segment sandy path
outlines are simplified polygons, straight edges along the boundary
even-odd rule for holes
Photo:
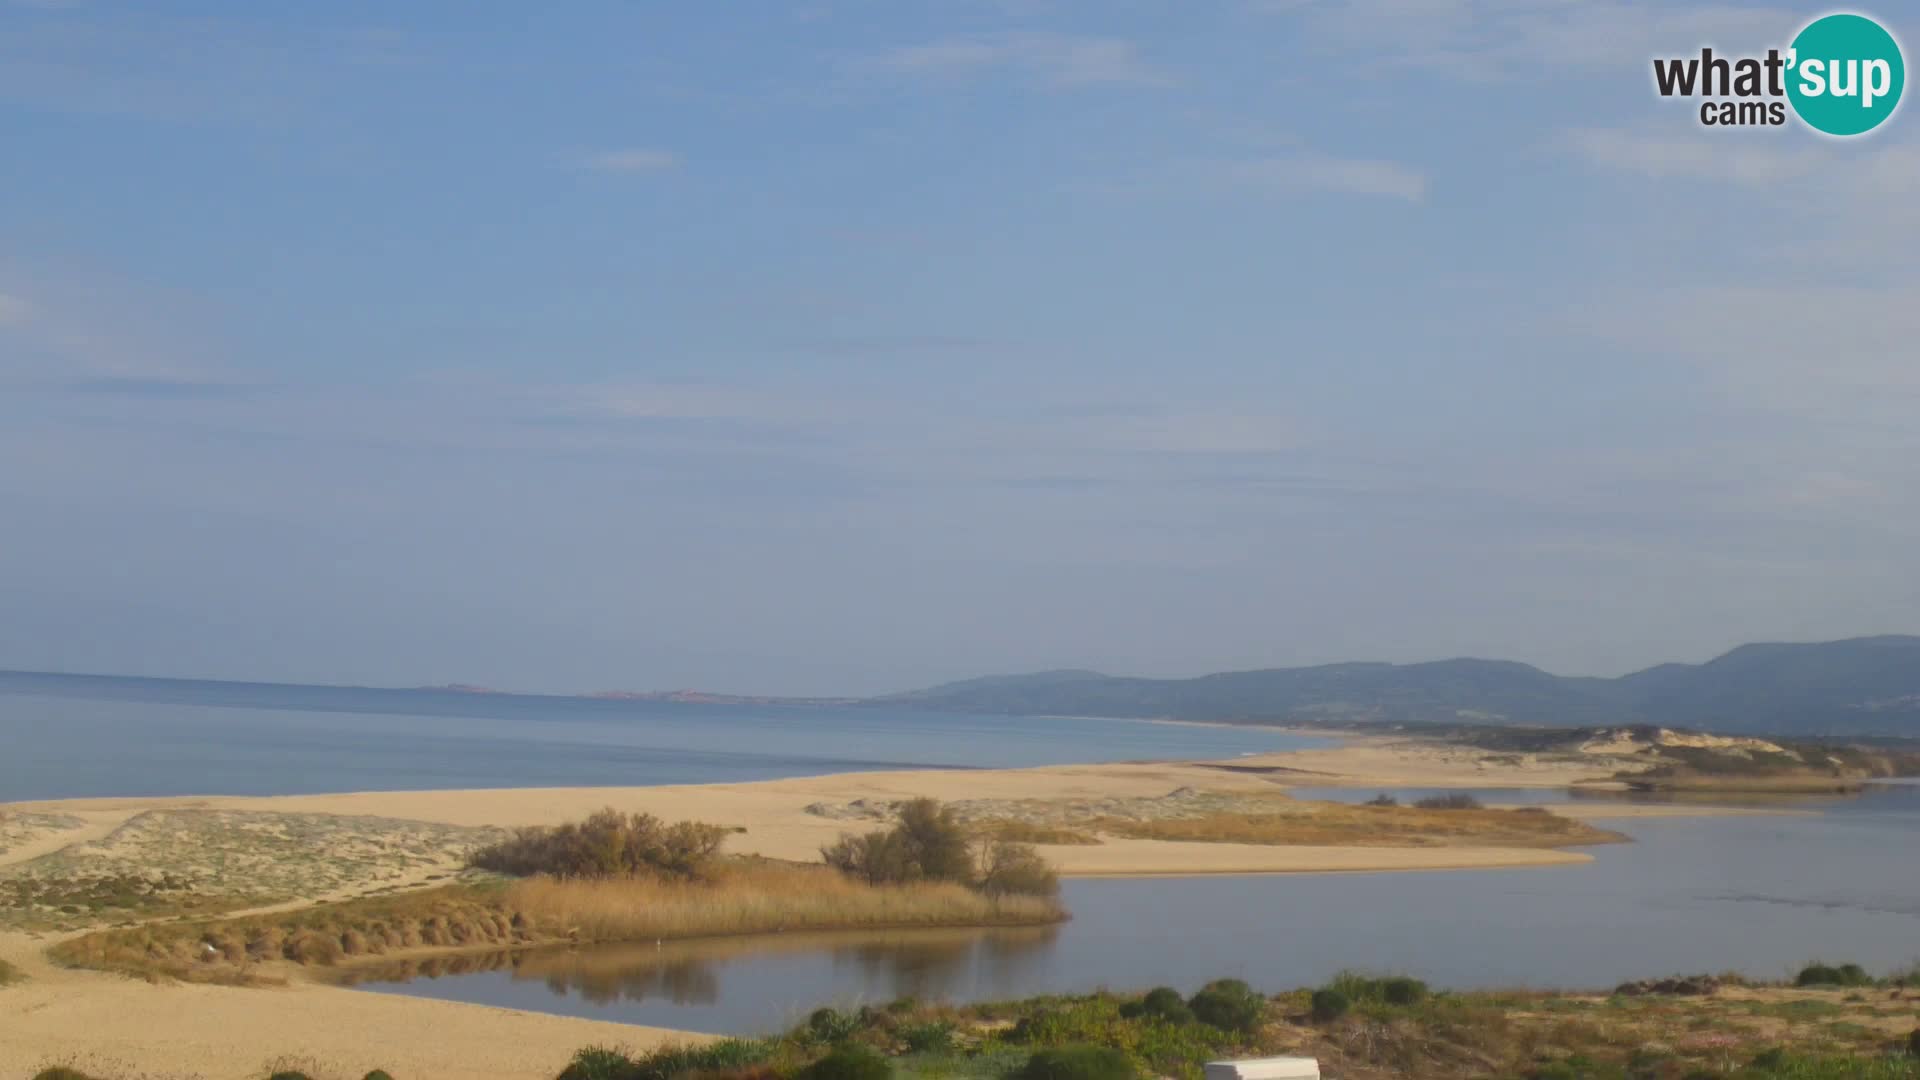
[[[70,812],[75,816],[84,820],[85,824],[79,828],[50,831],[44,835],[0,853],[0,866],[14,865],[57,852],[72,845],[102,840],[142,810],[87,809]]]

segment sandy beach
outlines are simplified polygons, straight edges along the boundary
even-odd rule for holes
[[[872,824],[847,813],[923,795],[955,802],[1159,799],[1180,791],[1283,797],[1287,787],[1554,787],[1606,779],[1614,767],[1606,761],[1522,761],[1457,747],[1363,739],[1335,748],[1203,762],[1079,765],[1007,770],[856,773],[755,783],[651,787],[358,793],[260,798],[89,799],[12,805],[16,819],[56,822],[58,831],[28,836],[0,854],[0,869],[107,842],[153,811],[219,811],[239,822],[399,820],[418,830],[462,830],[560,823],[604,807],[719,823],[745,830],[729,837],[728,851],[784,859],[815,860],[822,845]],[[320,1063],[328,1073],[356,1076],[376,1066],[415,1077],[549,1078],[575,1049],[596,1043],[642,1047],[688,1036],[652,1029],[355,991],[319,984],[296,972],[285,988],[157,985],[95,972],[57,969],[41,956],[56,936],[0,932],[0,954],[28,977],[0,991],[8,1023],[0,1026],[0,1080],[55,1062],[93,1063],[108,1073],[211,1078],[256,1076],[265,1062],[290,1055]],[[1046,857],[1066,876],[1380,872],[1560,865],[1589,861],[1586,853],[1552,848],[1337,846],[1178,842],[1109,836],[1092,845],[1041,845]],[[1752,812],[1715,808],[1586,803],[1553,809],[1577,818]],[[424,858],[390,867],[380,889],[422,884],[445,876],[453,864]],[[342,878],[324,899],[370,891],[370,880]],[[360,834],[337,831],[342,843],[367,844]]]

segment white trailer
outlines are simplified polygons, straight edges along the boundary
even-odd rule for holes
[[[1204,1068],[1204,1080],[1321,1080],[1317,1059],[1300,1057],[1274,1057],[1270,1058],[1208,1062]]]

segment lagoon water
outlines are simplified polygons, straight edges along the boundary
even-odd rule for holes
[[[356,973],[363,988],[715,1032],[763,1032],[786,1024],[822,1003],[873,1002],[906,995],[959,1001],[1063,991],[1172,984],[1184,990],[1229,974],[1272,990],[1316,983],[1344,966],[1410,972],[1443,986],[1608,987],[1622,980],[1682,972],[1735,970],[1775,977],[1818,957],[1888,969],[1920,959],[1920,787],[1888,785],[1857,798],[1818,801],[1819,815],[1632,819],[1618,826],[1636,842],[1595,848],[1591,865],[1512,870],[1068,882],[1064,897],[1075,918],[1059,927],[1023,930],[811,935],[454,957]],[[711,782],[901,767],[985,767],[1121,759],[1221,758],[1317,741],[1272,731],[1095,720],[957,716],[875,708],[724,706],[420,692],[0,675],[0,801],[59,797]],[[1489,803],[1567,799],[1566,792],[1490,791]],[[1373,790],[1300,791],[1304,797],[1371,798]]]
[[[490,954],[363,971],[355,981],[366,989],[723,1033],[759,1033],[789,1025],[821,1003],[875,1003],[903,995],[960,1001],[1167,984],[1188,992],[1212,977],[1237,976],[1269,991],[1316,984],[1345,967],[1411,973],[1446,987],[1607,988],[1625,980],[1685,972],[1734,970],[1776,979],[1819,957],[1888,970],[1920,960],[1920,788],[1886,787],[1814,815],[1632,819],[1621,828],[1637,842],[1594,848],[1595,862],[1583,866],[1402,874],[1329,874],[1067,882],[1063,896],[1074,918],[1046,929],[811,936]]]

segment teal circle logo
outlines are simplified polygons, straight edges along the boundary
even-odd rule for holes
[[[1876,21],[1856,14],[1833,14],[1815,20],[1800,31],[1791,44],[1788,97],[1797,115],[1812,128],[1829,135],[1843,137],[1861,135],[1878,127],[1895,112],[1904,88],[1905,75],[1903,55],[1894,37]]]

